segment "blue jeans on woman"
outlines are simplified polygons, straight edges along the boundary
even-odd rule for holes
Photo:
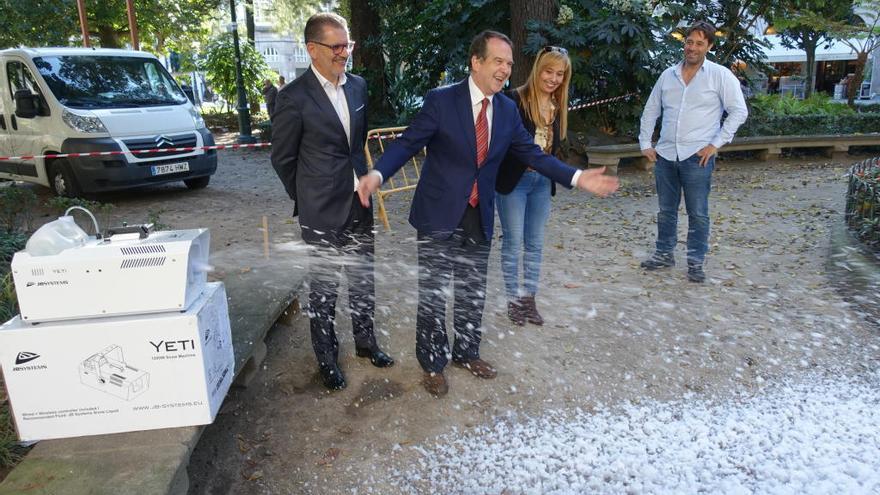
[[[537,292],[541,265],[545,226],[549,217],[551,202],[551,180],[533,171],[526,171],[520,179],[515,188],[508,194],[496,194],[497,208],[501,222],[503,235],[501,254],[501,264],[508,300],[513,301],[522,296],[534,296]],[[519,291],[519,269],[521,252],[524,278],[523,291]]]
[[[683,160],[670,161],[658,155],[654,171],[658,196],[659,210],[657,219],[658,231],[656,246],[657,254],[671,256],[677,243],[677,227],[678,211],[683,191],[688,218],[687,261],[689,266],[702,266],[708,249],[708,240],[710,227],[708,199],[711,188],[711,176],[715,162],[715,156],[711,157],[704,168],[699,165],[700,157],[695,154]]]

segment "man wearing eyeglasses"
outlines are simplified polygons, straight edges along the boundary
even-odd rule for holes
[[[494,366],[479,355],[489,252],[493,233],[495,184],[500,165],[508,152],[540,173],[567,187],[577,187],[603,197],[617,189],[617,178],[603,175],[603,169],[579,171],[544,153],[523,125],[517,106],[511,99],[499,94],[510,75],[513,62],[511,41],[505,34],[485,30],[473,39],[470,48],[470,76],[459,83],[428,92],[421,110],[400,137],[389,146],[372,171],[360,181],[359,192],[364,206],[369,205],[371,195],[415,154],[427,146],[427,154],[413,199],[409,220],[417,232],[419,302],[416,326],[417,336],[416,355],[424,372],[422,384],[430,394],[440,398],[449,391],[443,371],[449,360],[479,378],[492,379],[497,375]],[[453,315],[455,340],[450,349],[446,329],[446,292],[451,282],[454,289]]]
[[[656,165],[654,170],[659,207],[655,253],[640,266],[647,270],[656,270],[675,266],[673,250],[677,243],[677,224],[679,203],[683,192],[688,218],[687,253],[687,279],[698,284],[704,282],[706,277],[703,266],[707,251],[710,224],[708,198],[711,187],[711,177],[718,149],[732,140],[737,129],[746,120],[748,113],[739,81],[729,69],[706,59],[706,55],[714,44],[716,28],[707,22],[700,21],[687,28],[683,61],[665,70],[656,83],[647,101],[641,118],[640,143],[642,154]],[[663,115],[659,141],[655,148],[651,142],[657,118]],[[722,126],[721,121],[724,112],[728,112]]]
[[[273,128],[272,163],[294,205],[294,216],[298,215],[304,241],[311,246],[309,273],[309,310],[311,338],[323,384],[330,389],[343,389],[347,384],[338,363],[338,344],[335,332],[335,312],[340,272],[346,272],[352,325],[357,357],[369,358],[375,367],[389,367],[395,362],[377,346],[374,330],[375,299],[373,262],[374,244],[372,208],[362,206],[355,191],[360,177],[367,173],[364,150],[367,128],[366,110],[367,86],[363,78],[344,72],[353,47],[345,19],[333,13],[317,13],[307,21],[305,29],[306,47],[311,59],[310,69],[280,90],[277,97]]]

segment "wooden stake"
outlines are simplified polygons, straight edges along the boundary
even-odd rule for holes
[[[77,5],[80,24],[84,47],[88,48],[90,47],[90,43],[88,25],[84,2],[83,0],[77,0]]]
[[[140,50],[139,45],[139,41],[138,30],[134,5],[133,0],[126,0],[127,12],[130,33],[132,48],[134,50]]]
[[[263,232],[264,255],[266,259],[269,259],[269,244],[268,221],[266,215],[262,216]]]

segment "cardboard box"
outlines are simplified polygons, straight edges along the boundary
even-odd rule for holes
[[[0,327],[0,361],[19,438],[26,441],[206,424],[212,422],[232,382],[234,371],[234,360],[226,295],[223,283],[211,283],[188,311],[169,313],[33,324],[23,323],[18,316]]]

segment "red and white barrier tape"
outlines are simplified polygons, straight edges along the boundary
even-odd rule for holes
[[[214,150],[254,148],[269,147],[272,143],[256,143],[252,144],[213,145],[209,146],[168,148],[128,151],[112,151],[58,154],[12,156],[0,156],[0,161],[46,159],[93,157],[98,157],[131,154],[172,153],[186,153],[201,150]],[[637,93],[630,93],[625,95],[594,101],[569,107],[569,111],[596,106],[626,99]],[[369,139],[375,139],[391,137],[398,137],[402,134],[371,135]]]
[[[569,107],[569,111],[572,111],[584,108],[590,107],[597,106],[618,101],[624,100],[636,95],[637,93],[634,92],[623,95],[615,97],[593,101],[582,104],[571,106]]]
[[[271,143],[255,143],[253,144],[241,144],[217,145],[194,147],[165,148],[157,149],[126,151],[113,151],[74,153],[59,154],[37,155],[9,156],[0,156],[0,161],[15,160],[30,160],[40,158],[65,158],[96,157],[132,154],[167,153],[173,153],[192,152],[198,150],[210,150],[233,149],[266,147],[271,146]]]

